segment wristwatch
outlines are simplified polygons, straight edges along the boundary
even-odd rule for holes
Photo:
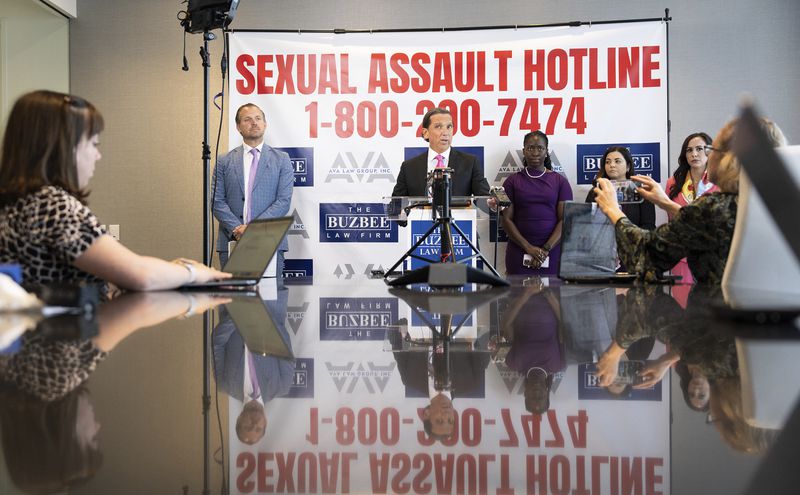
[[[182,265],[189,271],[190,277],[189,281],[187,283],[189,284],[194,283],[197,277],[197,273],[195,267],[190,263],[186,261],[181,260],[177,260],[176,262]]]

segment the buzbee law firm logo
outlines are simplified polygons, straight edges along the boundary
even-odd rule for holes
[[[368,341],[383,340],[387,327],[398,320],[398,300],[394,298],[320,298],[320,340],[327,341],[363,340]]]
[[[415,255],[424,257],[433,260],[437,260],[440,258],[441,246],[441,227],[437,227],[417,248],[414,252]],[[455,255],[456,259],[462,259],[472,255],[472,250],[464,238],[454,229],[452,229],[453,251]],[[420,241],[425,233],[430,229],[432,222],[428,220],[416,220],[411,222],[411,227],[412,245]],[[470,241],[474,241],[470,236],[472,228],[472,221],[468,220],[458,220],[454,223],[466,234]],[[423,267],[430,263],[412,257],[411,265],[411,269],[415,269]]]
[[[309,358],[296,358],[293,378],[291,386],[288,393],[285,397],[292,398],[314,398],[314,360]]]
[[[396,223],[389,221],[385,214],[383,203],[320,203],[320,242],[376,242],[383,243],[398,242],[398,228]]]
[[[313,259],[284,259],[284,265],[283,276],[287,278],[298,278],[305,277],[309,278],[313,277]]]
[[[337,365],[330,362],[325,362],[329,374],[339,392],[349,393],[353,393],[359,383],[365,387],[367,392],[371,394],[382,393],[385,389],[396,366],[396,363],[392,362],[387,365],[381,365],[371,362],[361,363],[349,362],[343,365]]]
[[[601,160],[607,148],[611,146],[623,146],[629,149],[634,162],[634,174],[651,176],[656,182],[660,182],[660,142],[647,143],[603,144],[577,145],[577,184],[591,184],[601,167]]]
[[[312,187],[314,184],[314,148],[308,147],[290,148],[276,148],[282,151],[286,152],[289,156],[294,172],[294,187]]]
[[[294,209],[291,215],[294,217],[294,222],[290,227],[287,234],[289,236],[300,236],[305,239],[309,239],[309,235],[305,228],[304,223],[297,210],[298,209]]]
[[[337,154],[325,180],[325,184],[334,181],[343,181],[348,183],[361,184],[383,181],[390,183],[394,183],[395,179],[390,166],[383,154],[379,152],[367,152],[363,153],[347,152],[341,152]]]

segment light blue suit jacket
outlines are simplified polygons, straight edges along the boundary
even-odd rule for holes
[[[214,376],[219,389],[238,400],[244,400],[244,380],[245,352],[249,352],[241,335],[223,307],[220,311],[220,322],[212,331],[212,341],[214,348]],[[270,356],[253,355],[258,382],[261,389],[261,400],[265,403],[275,397],[282,397],[289,393],[294,377],[295,361]],[[266,307],[280,334],[291,350],[291,341],[285,326],[288,300],[288,290],[278,289],[277,300],[265,300]]]
[[[213,214],[219,222],[219,232],[216,249],[226,253],[233,229],[244,223],[244,206],[243,147],[241,145],[218,159],[214,174],[213,197]],[[288,215],[293,191],[294,173],[288,154],[263,144],[259,164],[259,169],[255,180],[256,184],[251,200],[256,212],[253,219],[282,217]],[[285,237],[278,249],[282,251],[288,250],[288,242]]]

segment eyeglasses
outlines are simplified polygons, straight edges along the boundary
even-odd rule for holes
[[[713,151],[721,151],[710,145],[705,145],[703,146],[689,147],[685,148],[684,152],[688,154],[694,152],[699,154],[704,152],[707,156]]]
[[[535,152],[533,151],[541,152],[546,150],[547,149],[545,146],[537,145],[529,145],[524,147],[524,150],[530,152]]]

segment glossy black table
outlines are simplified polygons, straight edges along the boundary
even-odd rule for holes
[[[764,376],[740,376],[738,355],[748,355],[748,366],[787,377],[780,390],[793,397],[798,388],[787,360],[759,360],[759,343],[791,350],[798,333],[797,323],[750,326],[722,320],[708,309],[717,295],[675,287],[561,285],[557,280],[515,279],[508,290],[472,288],[458,295],[389,289],[381,280],[366,279],[278,285],[266,280],[259,296],[238,296],[204,315],[175,320],[191,306],[196,313],[215,303],[207,296],[166,293],[113,301],[101,312],[94,341],[109,353],[88,356],[89,364],[78,366],[63,357],[82,345],[75,335],[50,331],[62,343],[56,346],[32,331],[0,358],[3,373],[0,494],[31,492],[118,493],[746,493],[768,455],[794,466],[790,452],[797,439],[797,428],[786,427],[793,437],[779,436],[792,409],[781,411],[756,387]],[[690,409],[675,366],[668,368],[662,380],[643,389],[635,388],[637,371],[665,356],[677,356],[708,375],[709,411]],[[616,340],[628,349],[614,386],[599,387],[594,364]],[[778,493],[786,467],[768,476],[770,493]],[[73,380],[56,384],[46,376],[73,376]],[[254,395],[252,376],[260,386]]]

